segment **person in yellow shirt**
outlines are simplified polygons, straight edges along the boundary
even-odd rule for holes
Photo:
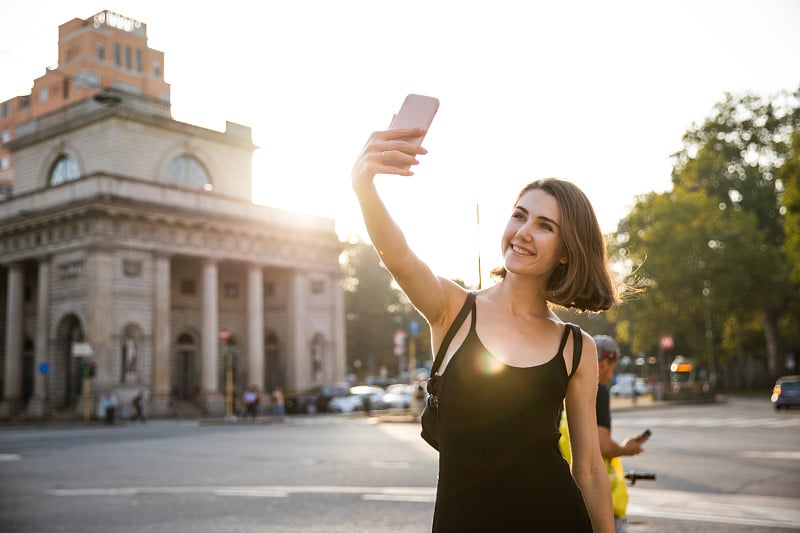
[[[620,457],[637,455],[644,451],[642,445],[648,438],[642,434],[627,439],[620,444],[612,439],[611,434],[610,394],[607,385],[613,378],[621,352],[619,346],[612,337],[605,335],[595,335],[593,339],[597,347],[598,365],[598,390],[596,404],[598,434],[601,452],[611,484],[616,533],[627,533],[627,513],[628,495],[625,476]],[[571,462],[571,452],[566,415],[562,412],[560,428],[561,436],[559,443],[562,454],[568,462]]]

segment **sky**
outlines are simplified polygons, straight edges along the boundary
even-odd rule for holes
[[[436,96],[442,104],[423,145],[428,149],[413,177],[376,177],[389,208],[415,251],[439,274],[477,284],[479,253],[483,276],[501,261],[499,238],[520,188],[536,178],[555,176],[573,181],[589,195],[603,231],[612,232],[635,204],[637,195],[670,190],[671,155],[680,149],[682,136],[695,123],[702,123],[726,94],[754,93],[766,98],[800,86],[800,0],[545,1],[323,0],[201,2],[46,0],[27,2],[0,0],[0,101],[30,92],[33,81],[57,63],[58,25],[108,9],[147,24],[148,45],[165,53],[164,77],[171,85],[173,118],[223,132],[226,120],[250,126],[257,149],[253,159],[253,200],[260,204],[335,220],[340,239],[367,238],[350,184],[351,167],[371,132],[386,128],[408,92]]]

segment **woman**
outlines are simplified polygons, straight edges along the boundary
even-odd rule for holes
[[[589,335],[582,333],[582,353],[573,355],[573,340],[566,327],[551,310],[551,304],[591,311],[607,310],[616,300],[607,265],[603,240],[591,204],[577,187],[565,181],[550,179],[532,183],[521,191],[501,239],[504,265],[493,273],[501,282],[478,292],[469,318],[451,341],[438,375],[440,463],[433,531],[615,531],[608,479],[599,450],[595,409],[598,370],[595,346]],[[376,131],[370,137],[352,169],[352,183],[372,242],[388,270],[431,326],[433,346],[437,350],[468,295],[458,284],[436,275],[412,251],[379,196],[373,180],[376,174],[412,176],[411,168],[427,150],[403,140],[425,134],[423,129]],[[572,473],[558,450],[559,407],[566,405],[573,452]]]

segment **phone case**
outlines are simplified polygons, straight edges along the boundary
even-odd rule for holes
[[[395,116],[390,125],[389,129],[422,128],[427,130],[430,126],[438,110],[439,102],[438,98],[414,94],[409,94],[405,99],[399,111]],[[422,143],[424,136],[408,139],[409,141],[418,145]]]

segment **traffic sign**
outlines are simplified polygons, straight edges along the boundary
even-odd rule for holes
[[[420,325],[419,321],[415,319],[411,319],[408,324],[408,331],[411,336],[415,338],[419,335],[420,331]]]
[[[674,342],[672,336],[668,335],[665,335],[661,337],[660,342],[660,347],[663,349],[672,349],[674,346]]]
[[[92,344],[88,342],[73,342],[71,347],[73,356],[82,357],[90,357],[94,355],[94,349]]]
[[[45,361],[41,361],[38,366],[38,370],[41,375],[47,375],[49,372],[49,363]]]
[[[221,342],[227,342],[230,338],[230,332],[228,328],[224,327],[220,330],[219,336]]]
[[[399,356],[404,354],[405,352],[406,333],[402,330],[396,330],[393,337],[394,351],[395,355]]]

